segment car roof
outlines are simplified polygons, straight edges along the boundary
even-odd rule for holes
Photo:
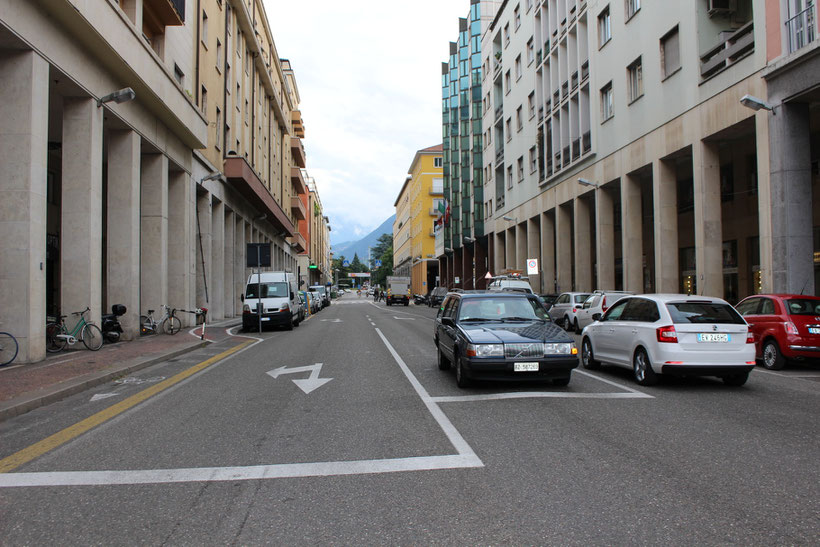
[[[695,302],[705,302],[727,304],[729,303],[724,300],[716,297],[693,295],[660,293],[652,293],[646,294],[627,295],[626,298],[635,297],[639,297],[653,300],[657,302],[666,303]]]
[[[479,298],[483,297],[502,298],[536,298],[535,294],[518,291],[485,291],[474,291],[462,293],[452,293],[457,294],[463,299]]]
[[[770,297],[782,299],[789,299],[798,298],[816,300],[820,300],[820,296],[810,295],[806,295],[783,293],[767,293],[763,294],[756,294],[748,296],[744,300],[748,298],[757,297]]]

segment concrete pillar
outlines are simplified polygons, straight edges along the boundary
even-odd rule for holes
[[[463,258],[463,247],[454,250],[453,257],[453,267],[454,283],[457,288],[464,288],[464,281]],[[459,279],[457,282],[455,278]]]
[[[18,341],[18,355],[15,362],[24,363],[38,361],[45,357],[46,285],[47,150],[49,98],[49,64],[34,52],[4,50],[0,56],[0,122],[0,227],[0,305],[0,328],[11,332]],[[66,253],[71,249],[63,246]]]
[[[168,304],[174,307],[191,310],[196,307],[194,288],[194,282],[196,274],[196,258],[198,254],[195,248],[198,244],[196,237],[195,220],[194,183],[185,171],[174,171],[169,174],[168,205],[169,209],[168,228],[169,235],[168,240],[167,264],[168,270]],[[195,324],[195,316],[188,314],[180,314],[181,322],[186,326]]]
[[[758,199],[759,244],[761,279],[761,293],[774,293],[773,276],[772,203],[770,164],[770,152],[768,111],[762,110],[757,112],[755,116]]]
[[[815,295],[813,252],[812,188],[809,104],[803,103],[783,103],[777,114],[769,117],[770,166],[772,273],[773,292]]]
[[[145,313],[149,309],[155,310],[155,317],[162,317],[162,304],[172,305],[168,300],[167,274],[168,270],[168,158],[162,154],[142,155],[141,190],[141,239],[140,256],[141,268],[140,297],[141,313]]]
[[[232,317],[236,315],[235,305],[237,301],[233,294],[235,292],[234,265],[235,230],[236,226],[235,215],[233,211],[226,210],[224,223],[225,227],[224,239],[225,243],[224,260],[223,296],[224,314],[225,317]]]
[[[594,289],[592,279],[592,260],[591,253],[592,249],[591,232],[591,214],[589,202],[585,197],[579,197],[574,200],[575,215],[574,216],[575,238],[575,286],[578,291],[590,291]]]
[[[475,275],[474,262],[474,256],[473,247],[475,243],[467,244],[462,247],[462,270],[464,277],[462,285],[465,290],[470,290],[474,289],[474,279]],[[424,265],[422,271],[426,281],[426,263],[421,263]]]
[[[61,310],[64,315],[90,307],[92,312],[85,317],[99,324],[101,302],[102,264],[102,136],[103,108],[98,108],[95,100],[88,98],[64,98],[63,109],[61,240]],[[68,322],[71,327],[75,318],[69,315]]]
[[[572,291],[574,287],[572,276],[572,226],[569,206],[557,205],[555,210],[556,214],[555,228],[557,255],[556,260],[557,276],[557,292],[561,292]]]
[[[474,288],[482,290],[487,288],[487,281],[485,277],[488,271],[488,251],[478,238],[474,244],[474,259],[475,275],[476,279]]]
[[[494,266],[494,271],[491,273],[496,276],[506,268],[506,231],[500,231],[494,234],[495,239]]]
[[[552,293],[556,291],[556,276],[555,249],[556,240],[555,237],[555,221],[554,212],[546,212],[541,214],[541,237],[540,235],[541,247],[540,254],[541,260],[542,282],[542,290],[547,293]]]
[[[597,288],[603,290],[614,290],[616,286],[615,273],[615,241],[614,218],[614,202],[612,194],[603,186],[596,190],[596,250],[597,272]]]
[[[526,275],[526,266],[525,261],[527,257],[528,245],[527,235],[528,237],[527,220],[515,225],[515,237],[516,243],[514,269],[523,271]]]
[[[640,179],[626,174],[621,180],[622,240],[623,289],[637,293],[643,293],[643,248],[642,225],[642,201]]]
[[[123,338],[129,341],[139,337],[140,295],[140,196],[141,138],[137,133],[131,130],[110,130],[108,134],[107,248],[106,278],[107,282],[107,301],[111,304],[122,304],[126,306],[126,314],[119,318],[123,329]],[[110,309],[103,312],[109,313]]]
[[[199,222],[199,236],[196,244],[197,254],[196,306],[210,308],[212,298],[211,275],[212,269],[211,250],[212,246],[211,231],[212,214],[211,209],[211,195],[208,191],[197,194],[197,211]]]
[[[720,169],[718,149],[716,144],[698,141],[693,146],[694,200],[695,248],[697,280],[697,294],[721,298],[723,294],[721,200],[720,185]]]
[[[655,290],[659,293],[677,293],[680,289],[678,231],[677,183],[674,163],[661,160],[656,160],[653,164],[654,247],[655,253]]]
[[[239,298],[239,295],[244,293],[247,278],[245,274],[246,254],[245,230],[246,222],[239,214],[235,214],[235,234],[234,257],[233,265],[234,271],[234,284],[231,296],[235,304],[236,314],[242,314],[242,302]]]
[[[508,271],[516,268],[517,239],[516,234],[516,225],[509,227],[505,230],[505,269]]]
[[[223,202],[214,200],[212,207],[212,260],[213,264],[211,269],[213,278],[211,297],[211,306],[209,310],[209,316],[215,319],[221,319],[225,317],[224,295],[225,263],[225,207]]]
[[[540,215],[528,220],[526,225],[527,239],[526,255],[525,260],[534,259],[538,260],[538,273],[534,274],[528,274],[525,262],[524,275],[528,276],[530,285],[536,292],[541,293],[545,292],[543,288],[543,275],[541,275],[541,261],[540,254],[541,250],[540,231]]]

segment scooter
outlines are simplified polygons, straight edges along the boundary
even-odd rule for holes
[[[414,294],[414,303],[417,305],[427,305],[428,303],[428,299],[427,295],[418,294]]]
[[[101,318],[102,331],[105,342],[114,343],[119,341],[123,332],[122,326],[119,321],[118,317],[124,315],[127,311],[126,306],[119,304],[114,304],[112,307],[112,314],[103,314]]]

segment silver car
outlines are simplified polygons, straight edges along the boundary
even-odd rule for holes
[[[627,291],[596,291],[585,300],[581,308],[577,311],[574,323],[575,332],[580,334],[582,329],[594,321],[593,317],[596,313],[602,315],[622,297],[635,294]]]
[[[549,311],[550,318],[556,323],[562,326],[567,330],[572,330],[575,326],[576,311],[581,308],[586,299],[590,296],[590,292],[566,292],[559,295],[553,304]]]

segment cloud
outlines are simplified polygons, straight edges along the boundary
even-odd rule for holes
[[[307,171],[315,180],[325,212],[331,220],[333,242],[346,241],[370,232],[395,212],[394,203],[416,151],[441,142],[441,82],[440,65],[449,59],[449,42],[458,39],[458,18],[467,16],[469,0],[417,0],[411,3],[376,0],[361,0],[353,4],[327,0],[291,3],[266,0],[266,9],[279,56],[291,60],[301,100],[300,107],[306,130]]]

